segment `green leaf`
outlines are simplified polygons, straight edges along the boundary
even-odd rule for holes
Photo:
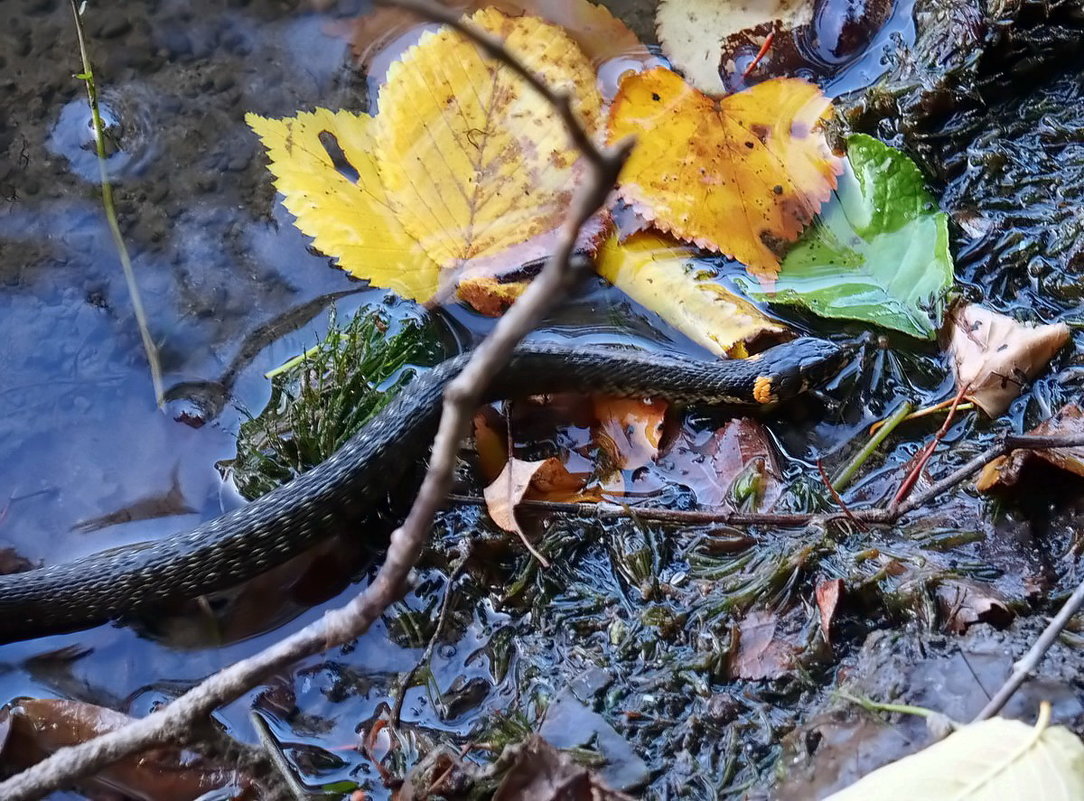
[[[756,298],[776,303],[800,305],[823,317],[860,320],[930,340],[940,326],[944,295],[953,281],[953,265],[948,244],[947,216],[938,210],[934,198],[926,191],[922,174],[907,156],[871,137],[857,133],[848,138],[848,168],[842,176],[833,201],[786,256],[772,292],[764,290],[750,278],[738,279],[744,290]]]
[[[1049,709],[1045,707],[1035,728],[1018,721],[996,718],[963,727],[946,739],[908,757],[880,768],[849,787],[830,796],[826,801],[915,801],[1004,801],[1008,799],[1032,799],[1044,801],[1078,801],[1084,797],[1084,743],[1069,730],[1060,726],[1048,727]]]

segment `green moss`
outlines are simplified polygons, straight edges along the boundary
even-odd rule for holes
[[[394,320],[386,307],[362,311],[345,325],[340,325],[333,311],[327,335],[312,349],[273,373],[271,397],[266,408],[257,416],[249,415],[239,431],[237,457],[232,464],[234,479],[241,493],[248,499],[258,497],[327,459],[366,424],[416,374],[411,365],[432,363],[439,360],[439,349],[432,331],[418,319]]]

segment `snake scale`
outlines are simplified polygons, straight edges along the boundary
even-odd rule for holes
[[[83,628],[153,608],[155,604],[197,597],[233,586],[286,561],[322,539],[356,525],[405,475],[409,467],[426,454],[438,422],[444,388],[463,369],[469,353],[448,359],[415,380],[328,460],[261,498],[192,529],[152,543],[117,548],[74,561],[0,577],[0,641],[10,641]],[[521,345],[485,394],[488,399],[569,391],[660,397],[687,403],[759,405],[785,401],[835,375],[853,349],[819,339],[802,337],[745,360],[706,361],[620,349],[540,345]]]

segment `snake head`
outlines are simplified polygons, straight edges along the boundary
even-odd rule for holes
[[[802,337],[765,351],[762,355],[762,374],[770,379],[770,392],[766,394],[772,402],[784,401],[795,397],[810,389],[821,387],[831,381],[862,345],[861,340],[848,343],[838,343],[814,337]]]

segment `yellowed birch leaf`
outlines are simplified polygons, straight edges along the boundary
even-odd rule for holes
[[[587,167],[553,108],[510,69],[481,55],[476,47],[448,28],[428,33],[391,68],[381,94],[377,146],[381,175],[402,226],[445,271],[441,280],[458,280],[465,275],[497,275],[550,255],[577,186]],[[509,17],[494,8],[474,13],[469,19],[497,37],[544,81],[571,94],[574,109],[591,132],[599,129],[600,103],[592,65],[572,39],[559,28],[534,17]],[[593,240],[600,230],[597,224],[584,240]]]
[[[373,118],[368,115],[320,108],[277,121],[249,113],[245,119],[266,146],[276,187],[283,196],[283,205],[297,220],[298,229],[312,237],[315,247],[336,259],[342,268],[353,275],[417,301],[427,301],[437,290],[438,268],[396,219],[382,185],[373,154]]]
[[[780,339],[787,332],[785,327],[767,317],[752,303],[715,282],[702,277],[696,265],[696,250],[655,233],[641,231],[619,244],[615,238],[609,239],[602,248],[597,268],[601,275],[642,305],[660,315],[665,321],[708,350],[720,356],[743,357],[749,355],[746,345],[763,338]]]

